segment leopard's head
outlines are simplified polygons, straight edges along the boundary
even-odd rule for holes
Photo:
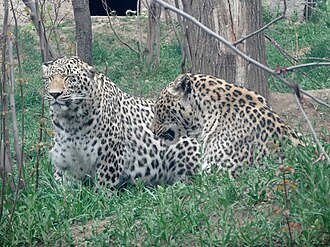
[[[154,118],[152,128],[155,135],[165,140],[168,144],[173,144],[177,142],[181,136],[188,136],[194,138],[198,138],[199,134],[198,121],[196,121],[196,107],[194,103],[193,92],[193,82],[189,74],[183,74],[179,76],[172,82],[161,92],[160,96],[156,102],[154,108]]]
[[[81,103],[89,99],[90,84],[93,83],[94,74],[97,73],[95,69],[76,57],[67,58],[66,56],[44,64],[43,67],[45,92],[46,98],[50,105],[51,109],[58,111],[65,111],[70,110],[76,107]]]

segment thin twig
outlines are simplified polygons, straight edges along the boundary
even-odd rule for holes
[[[285,211],[284,216],[286,220],[286,223],[288,227],[288,231],[290,240],[291,246],[293,246],[293,241],[292,230],[290,224],[289,217],[290,213],[289,208],[288,188],[287,188],[285,172],[284,170],[283,175],[283,184],[284,188],[285,204],[285,209],[284,213]]]
[[[6,82],[6,44],[8,37],[8,12],[9,7],[8,4],[8,0],[3,1],[4,9],[3,28],[3,32],[1,35],[1,41],[3,42],[2,47],[2,62],[1,66],[2,72],[2,78],[0,86],[1,106],[1,128],[0,151],[0,169],[2,181],[1,191],[0,214],[0,219],[2,218],[3,214],[4,196],[6,184],[7,176],[7,168],[6,151],[7,147],[6,146],[7,136],[9,136],[8,131],[8,127],[7,123],[6,118],[8,119],[8,107],[6,87],[7,87]],[[10,168],[10,164],[9,165]]]
[[[40,41],[40,49],[41,53],[42,61],[43,62],[49,61],[50,59],[54,59],[54,54],[49,51],[53,49],[52,48],[48,42],[48,41],[42,18],[42,14],[39,13],[40,9],[37,1],[35,1],[34,9],[37,20],[37,27],[38,34]],[[44,97],[42,97],[41,110],[41,114],[39,130],[39,136],[37,148],[36,166],[36,176],[35,191],[39,190],[38,189],[39,183],[39,168],[41,156],[41,151],[39,143],[41,143],[43,139],[43,124],[44,114],[45,102]]]
[[[169,21],[175,35],[177,39],[182,51],[183,51],[183,48],[180,46],[182,46],[182,42],[176,29],[179,25],[180,26],[179,22],[176,26],[174,23],[170,14],[168,10],[165,10],[165,14],[167,17]],[[165,34],[162,39],[167,36],[167,35],[171,30]]]
[[[319,147],[321,152],[323,153],[329,164],[330,164],[330,159],[328,154],[327,154],[325,150],[321,144],[313,127],[300,102],[300,100],[296,92],[296,91],[293,90],[293,94],[300,111],[305,119],[312,133],[313,137],[315,141]]]
[[[280,157],[280,166],[279,166],[277,171],[276,174],[280,175],[281,173],[283,182],[284,198],[284,210],[282,210],[282,213],[286,221],[286,222],[288,229],[289,236],[290,242],[290,246],[294,246],[292,231],[289,218],[290,216],[290,214],[289,203],[290,205],[288,188],[287,184],[286,173],[290,171],[291,172],[293,173],[294,170],[289,166],[284,166],[283,163],[283,158],[281,154]]]
[[[310,98],[312,99],[319,104],[324,106],[328,108],[330,108],[330,104],[327,103],[321,100],[316,97],[315,97],[309,93],[310,92],[300,90],[300,92],[304,92],[302,93],[304,94]]]
[[[168,30],[160,39],[161,40],[165,40],[169,33],[171,33],[173,31],[180,45],[180,48],[182,43],[181,41],[178,34],[176,28],[181,25],[178,22],[176,25],[174,24],[170,14],[169,15],[168,11],[165,11],[165,15],[166,15],[172,28],[173,29]]]
[[[296,65],[296,64],[298,61],[298,59],[290,54],[275,40],[271,38],[267,35],[265,35],[265,38],[271,42],[271,44],[273,44],[275,48],[279,50],[279,51],[292,65]],[[313,78],[303,71],[300,72],[310,80],[319,86],[321,85]]]
[[[18,170],[18,174],[17,185],[15,190],[14,201],[11,210],[8,223],[8,227],[10,227],[12,222],[17,203],[19,199],[19,194],[20,190],[24,188],[25,184],[24,185],[23,170],[23,165],[24,157],[23,159],[24,147],[24,100],[22,84],[22,73],[19,53],[18,42],[18,30],[16,14],[14,9],[12,0],[10,0],[11,6],[15,24],[15,47],[18,63],[20,82],[21,103],[22,105],[21,109],[22,125],[22,130],[21,128],[22,135],[21,144],[19,144],[18,139],[18,133],[16,114],[14,99],[14,72],[13,47],[12,40],[9,40],[9,46],[8,44],[9,53],[8,51],[9,56],[9,60],[11,75],[11,85],[12,89],[10,97],[11,101],[14,138],[15,145],[16,149],[16,155]],[[19,146],[19,145],[21,145],[21,150]]]
[[[102,2],[103,6],[106,11],[109,24],[110,27],[115,36],[119,41],[121,43],[125,46],[129,48],[130,50],[138,55],[141,54],[138,51],[133,48],[119,37],[119,36],[115,30],[112,24],[112,22],[110,16],[111,15],[109,11],[109,8],[106,1],[104,0],[102,0]]]
[[[22,169],[21,158],[21,151],[19,142],[18,131],[15,102],[15,88],[14,69],[13,48],[13,44],[12,37],[8,36],[7,43],[7,53],[8,55],[6,59],[8,66],[9,74],[8,78],[9,86],[9,98],[11,115],[12,125],[12,131],[14,142],[14,146],[17,165],[19,173],[21,174]],[[21,183],[20,176],[16,185],[14,197],[14,201],[12,206],[9,218],[8,225],[9,227],[11,224],[12,219],[16,206],[16,204],[18,200],[20,187],[20,181]]]
[[[287,227],[288,225],[288,230],[290,241],[290,245],[293,247],[294,245],[293,239],[291,226],[290,224],[289,217],[285,216]]]
[[[51,23],[51,27],[50,27],[48,32],[49,34],[49,38],[51,38],[53,33],[54,33],[54,37],[57,49],[59,56],[61,56],[60,41],[59,43],[58,33],[58,29],[57,31],[58,25],[62,22],[60,21],[64,19],[63,18],[59,20],[59,9],[60,9],[63,2],[59,1],[55,1],[57,2],[53,2],[54,8],[54,19],[49,11],[46,12]],[[56,25],[57,21],[59,23]]]
[[[8,19],[9,13],[9,9],[8,0],[4,1],[4,10],[3,28],[3,32],[2,37],[3,35],[2,57],[2,84],[1,91],[2,95],[1,99],[2,107],[3,133],[1,133],[3,138],[4,144],[3,148],[4,156],[3,168],[4,168],[5,175],[7,178],[8,172],[12,174],[12,164],[13,164],[10,150],[10,146],[9,129],[10,129],[8,113],[9,112],[8,105],[8,91],[7,79],[8,75],[7,58],[6,58],[9,35],[9,31],[10,25]],[[14,190],[15,186],[12,181],[10,184],[11,189]],[[9,167],[6,167],[5,159],[9,160],[7,163]],[[0,165],[1,168],[1,162]],[[7,168],[7,173],[6,171]]]
[[[186,66],[187,62],[189,65],[190,61],[189,58],[191,58],[190,53],[189,41],[187,36],[186,35],[186,27],[183,22],[183,18],[178,14],[177,15],[177,19],[182,31],[182,38],[183,42],[181,43],[180,43],[182,59],[181,66],[181,71],[183,74],[186,70]],[[179,4],[178,0],[174,0],[175,6],[177,8],[179,8]],[[184,7],[184,2],[182,2],[183,4]],[[170,11],[166,11],[167,13]]]
[[[270,41],[280,52],[286,59],[290,61],[290,59],[295,60],[293,61],[298,62],[298,60],[286,51],[278,42],[267,35],[266,34],[264,35],[266,39]]]
[[[298,58],[295,59],[299,60],[314,60],[325,61],[330,62],[330,59],[329,58],[325,58],[313,57],[302,57]]]
[[[254,32],[251,33],[234,42],[233,43],[234,47],[235,46],[240,43],[249,38],[261,32],[266,29],[273,24],[278,21],[284,18],[286,18],[286,13],[287,7],[286,0],[283,0],[283,11],[281,15],[281,16],[278,17]]]
[[[330,66],[330,62],[315,62],[313,63],[301,64],[289,67],[286,68],[286,71],[293,71],[293,70],[305,67],[309,67],[314,66],[312,67],[321,66]]]
[[[7,61],[9,73],[9,98],[11,114],[12,126],[12,130],[14,142],[14,146],[17,165],[19,171],[23,170],[22,169],[21,149],[20,148],[18,129],[16,114],[15,95],[15,85],[14,68],[13,47],[13,42],[12,38],[14,37],[9,37],[7,40],[8,50],[7,48],[8,56]]]

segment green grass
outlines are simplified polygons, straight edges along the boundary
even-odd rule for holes
[[[278,50],[274,45],[267,41],[266,46],[267,62],[269,67],[275,69],[276,65],[283,67],[289,67],[293,65],[315,62],[320,62],[320,60],[306,59],[304,58],[312,57],[329,59],[330,55],[330,34],[329,30],[330,26],[328,21],[330,17],[329,12],[321,12],[317,9],[316,14],[318,14],[320,18],[312,18],[312,21],[300,23],[289,20],[281,20],[265,31],[268,36],[276,41],[278,45],[282,47],[288,54],[298,59],[298,62],[291,59],[291,62],[286,59]],[[288,76],[298,82],[301,89],[308,90],[330,88],[330,66],[325,67],[310,67],[300,69],[288,74]],[[278,91],[287,92],[288,88],[280,83],[279,81],[275,80],[277,82],[270,81],[270,89]],[[264,16],[267,21],[274,19],[270,16]]]
[[[41,78],[40,54],[34,32],[30,27],[20,29],[20,47],[24,81],[25,115],[25,167],[26,189],[21,192],[11,225],[8,222],[13,198],[13,194],[7,191],[5,197],[4,214],[0,221],[0,246],[67,246],[76,244],[80,246],[263,246],[288,246],[290,242],[286,221],[283,212],[286,202],[281,185],[283,179],[275,175],[279,164],[277,159],[269,160],[269,168],[265,170],[249,169],[245,175],[236,180],[231,180],[225,175],[216,174],[196,176],[191,184],[176,183],[172,186],[161,186],[154,188],[146,188],[140,184],[110,198],[101,190],[96,194],[93,188],[86,187],[75,181],[71,184],[60,184],[53,181],[52,169],[48,155],[48,146],[43,147],[40,170],[39,189],[35,191],[35,177],[36,145],[38,141],[40,112],[43,89]],[[287,174],[287,180],[291,185],[289,192],[289,220],[292,224],[293,242],[298,246],[326,246],[330,240],[330,209],[329,204],[330,192],[330,166],[324,161],[314,162],[318,157],[314,151],[315,147],[311,145],[304,148],[287,148],[284,165],[292,165],[295,170],[293,174]],[[156,68],[147,68],[141,63],[136,55],[118,44],[110,34],[94,34],[93,61],[98,70],[104,72],[125,92],[141,96],[153,96],[180,72],[181,55],[179,47],[174,41],[162,45],[160,66]],[[272,27],[267,33],[292,52],[296,50],[296,36],[300,48],[311,47],[306,56],[329,57],[329,34],[326,23],[314,21],[306,24],[296,24],[292,27],[284,22]],[[320,85],[316,85],[296,72],[294,76],[304,89],[330,88],[329,68],[305,69],[310,76],[318,81]],[[290,65],[269,43],[267,47],[268,61],[269,67]],[[330,153],[330,142],[323,142],[325,149]],[[20,108],[19,92],[17,91],[17,108]],[[287,90],[277,82],[277,87],[283,91]],[[50,143],[50,137],[45,135],[44,141]],[[68,37],[67,44],[71,43],[73,37]],[[49,128],[48,120],[45,127]]]
[[[85,187],[75,181],[72,185],[54,183],[47,162],[43,162],[38,193],[34,191],[34,181],[29,181],[28,186],[21,196],[10,228],[4,220],[0,225],[0,238],[3,246],[34,245],[41,243],[48,245],[70,245],[78,242],[82,245],[103,246],[129,246],[133,245],[152,246],[216,246],[241,246],[288,245],[289,239],[284,216],[277,211],[284,209],[284,191],[279,189],[282,179],[275,175],[277,167],[276,162],[266,170],[251,169],[243,176],[235,181],[218,174],[196,176],[191,184],[176,183],[172,186],[160,186],[156,188],[144,188],[141,184],[109,198],[101,191],[95,193],[93,188]],[[289,220],[300,226],[293,229],[294,242],[298,245],[318,246],[330,242],[330,210],[328,203],[330,184],[328,177],[330,168],[324,161],[313,164],[314,160],[311,155],[313,148],[288,149],[285,164],[295,166],[295,172],[287,175],[287,180],[296,183],[289,192]],[[326,144],[327,150],[330,151],[330,145]],[[85,233],[85,238],[81,237]]]

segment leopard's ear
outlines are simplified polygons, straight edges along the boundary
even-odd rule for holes
[[[53,64],[54,61],[49,61],[42,64],[43,73],[44,72],[45,74],[49,65]]]
[[[185,97],[187,97],[191,92],[191,82],[190,77],[186,74],[180,74],[175,80],[172,85],[168,88],[168,92],[174,96],[178,96],[182,95]]]
[[[93,78],[94,76],[97,72],[97,70],[92,66],[88,65],[87,70],[88,68],[88,74],[90,78]]]

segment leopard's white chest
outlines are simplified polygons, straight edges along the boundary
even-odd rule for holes
[[[97,153],[99,146],[99,142],[95,139],[89,139],[83,134],[85,133],[78,132],[74,134],[62,132],[64,133],[58,133],[55,139],[56,139],[55,144],[51,151],[52,158],[53,164],[62,170],[67,170],[76,178],[82,180],[87,176],[95,177],[96,168],[98,157]]]

